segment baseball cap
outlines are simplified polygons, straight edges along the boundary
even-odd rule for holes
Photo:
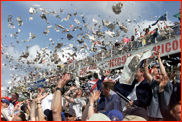
[[[76,111],[72,108],[68,108],[64,110],[66,111],[63,113],[67,114],[65,113],[72,115],[76,115],[75,112]]]
[[[105,115],[101,113],[96,113],[92,115],[89,119],[89,120],[86,121],[112,121],[109,119],[110,118]]]
[[[112,110],[108,113],[108,117],[112,120],[110,121],[122,121],[124,117],[122,113],[118,110],[114,110],[116,109]]]
[[[133,115],[126,115],[123,120],[124,121],[147,121],[147,120],[139,116]]]
[[[115,41],[118,42],[118,40]]]
[[[99,112],[104,114],[107,115],[108,115],[108,113],[112,110],[108,110],[104,111],[99,111]]]
[[[44,114],[47,118],[48,121],[53,121],[53,119],[52,110],[46,109],[45,111],[44,109]]]
[[[9,100],[5,99],[1,100],[1,102],[6,103],[9,105],[10,104]]]

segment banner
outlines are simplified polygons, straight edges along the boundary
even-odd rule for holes
[[[161,57],[167,56],[173,54],[181,52],[181,35],[178,36],[177,35],[175,39],[169,39],[161,41],[158,42],[153,44],[142,47],[137,50],[130,51],[129,53],[125,53],[124,55],[115,55],[112,57],[107,58],[99,62],[96,62],[97,66],[98,66],[105,70],[112,69],[114,69],[122,67],[125,65],[127,58],[128,58],[134,55],[138,54],[147,50],[152,50],[153,48],[155,52],[156,51],[159,50],[161,53]],[[86,66],[81,66],[79,63],[80,69],[78,72],[79,75],[81,76],[85,76],[87,75],[86,70],[87,68],[92,69],[93,67],[88,65]]]
[[[127,59],[127,60],[124,67],[121,77],[119,80],[120,84],[127,84],[132,85],[132,83],[134,80],[135,76],[137,72],[140,67],[141,63],[143,60],[148,58],[152,55],[152,51],[150,50],[146,50],[148,51],[145,51],[142,53],[137,54],[132,56],[128,58]]]

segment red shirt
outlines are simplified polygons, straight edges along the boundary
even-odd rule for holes
[[[18,101],[16,101],[12,102],[11,98],[10,98],[6,96],[3,98],[6,99],[10,101],[10,103],[12,103],[15,107],[18,103]]]

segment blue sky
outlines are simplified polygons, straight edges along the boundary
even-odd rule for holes
[[[1,44],[4,48],[0,50],[4,53],[9,52],[10,56],[13,56],[14,60],[15,61],[11,61],[11,65],[15,66],[18,62],[17,60],[23,51],[24,52],[26,50],[26,46],[30,45],[29,51],[30,53],[30,57],[28,57],[28,61],[36,56],[36,50],[40,51],[43,47],[48,47],[48,50],[54,51],[54,46],[55,48],[57,42],[64,43],[67,48],[69,44],[73,44],[74,46],[78,46],[77,38],[77,34],[84,32],[86,34],[87,29],[83,27],[84,23],[83,24],[81,14],[83,14],[85,22],[88,24],[88,28],[94,25],[92,19],[95,19],[99,22],[98,25],[102,25],[101,21],[104,19],[107,19],[112,22],[117,19],[122,23],[123,22],[126,26],[126,19],[134,20],[135,19],[137,20],[137,24],[134,23],[127,26],[129,30],[127,34],[130,37],[133,33],[133,25],[140,25],[139,31],[142,32],[143,28],[145,28],[156,21],[158,17],[164,15],[168,10],[168,19],[167,23],[172,24],[177,21],[178,23],[179,21],[177,18],[173,17],[181,7],[181,1],[123,1],[124,6],[121,11],[123,11],[118,15],[114,14],[111,9],[113,4],[118,3],[118,1],[84,1],[29,1],[1,1]],[[8,86],[7,82],[14,82],[10,75],[13,73],[20,77],[22,73],[22,75],[28,76],[27,72],[34,70],[34,64],[24,70],[25,65],[22,67],[20,67],[21,71],[17,72],[17,70],[10,70],[9,63],[9,59],[6,59],[5,55],[1,55],[1,64],[6,64],[6,66],[1,65],[1,85]],[[45,8],[48,12],[50,8],[52,12],[55,9],[57,13],[56,15],[60,14],[61,19],[57,18],[50,13],[46,16],[49,23],[47,25],[46,21],[40,18],[41,12],[38,6],[38,12],[33,18],[33,20],[29,21],[30,14],[29,11],[30,6],[35,4],[41,5],[41,8]],[[69,29],[69,25],[71,24],[82,27],[83,29],[81,32],[78,28],[75,32],[71,31],[69,32],[75,37],[69,41],[65,38],[67,33],[63,33],[61,28],[59,33],[54,30],[55,24],[59,24]],[[15,29],[7,28],[8,24],[7,17],[9,14],[13,15],[12,21],[15,25]],[[23,43],[23,40],[29,39],[29,33],[35,34],[37,38],[32,39],[28,42]],[[15,20],[19,15],[23,21],[23,25],[19,27],[17,22]],[[43,34],[43,33],[48,25],[52,25],[54,27],[49,29],[50,31],[48,35]],[[15,33],[19,29],[22,31],[18,34],[18,39],[13,38],[9,35]],[[71,18],[67,21],[60,22],[65,17],[69,14],[68,13],[72,14]],[[52,42],[48,41],[50,37],[56,43],[52,46]],[[75,18],[79,20],[81,24],[79,25],[74,21]],[[46,69],[47,67],[37,64],[36,66]],[[108,30],[106,27],[101,26],[103,31]],[[90,46],[89,40],[83,40]],[[63,8],[63,13],[60,13],[60,8]],[[77,12],[77,16],[73,16],[74,12]],[[83,53],[78,56],[83,58]],[[115,42],[116,37],[111,39]],[[15,47],[10,46],[12,42]],[[7,45],[8,49],[3,50]],[[15,43],[19,40],[19,44]],[[152,29],[157,27],[155,25]],[[137,17],[141,15],[141,18]],[[153,19],[151,21],[151,15]],[[99,28],[95,28],[96,31]],[[49,46],[51,43],[52,47]],[[122,32],[121,35],[125,33]],[[55,66],[50,67],[54,68]]]

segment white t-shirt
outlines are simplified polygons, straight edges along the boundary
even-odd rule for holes
[[[43,111],[47,109],[51,110],[51,103],[53,99],[54,94],[50,94],[43,99],[41,104],[42,108]]]
[[[140,39],[140,32],[138,31],[136,32],[135,30],[135,39],[136,41],[139,37]]]
[[[4,118],[8,120],[6,121],[12,121],[12,117],[10,117],[8,111],[9,111],[6,107],[5,109],[1,108],[1,118]]]
[[[11,115],[13,111],[14,107],[14,106],[11,102],[7,108],[8,114],[9,115]]]
[[[74,109],[76,114],[77,119],[78,117],[82,117],[82,107],[87,104],[86,103],[82,98],[75,98],[74,101],[74,103],[70,103],[70,107]]]

